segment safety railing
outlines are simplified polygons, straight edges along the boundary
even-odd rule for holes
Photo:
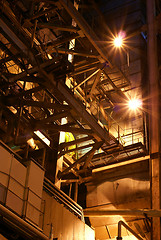
[[[63,192],[54,185],[51,181],[46,178],[44,178],[44,183],[43,187],[45,191],[49,193],[61,204],[70,211],[74,213],[77,216],[83,221],[84,220],[83,211],[82,207],[79,205]]]

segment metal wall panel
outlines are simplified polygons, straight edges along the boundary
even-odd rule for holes
[[[8,191],[7,194],[6,202],[6,206],[8,207],[21,216],[22,215],[23,205],[23,200],[21,199],[12,192]]]
[[[28,168],[27,169],[28,173],[27,173],[28,175],[28,179],[26,188],[27,187],[29,187],[33,192],[39,196],[42,196],[42,192],[44,176],[44,170],[37,165],[37,164],[32,161],[31,160],[28,164]]]
[[[85,240],[85,225],[81,220],[77,219],[75,219],[74,224],[74,240]]]
[[[85,240],[92,239],[90,240],[95,239],[95,231],[91,229],[88,225],[85,224]]]
[[[67,209],[63,208],[63,221],[62,219],[63,227],[62,232],[63,240],[69,240],[73,239],[74,231],[73,227],[75,219],[75,218],[72,213],[70,213]]]
[[[0,154],[1,152],[0,159],[0,183],[7,187],[8,183],[8,177],[10,170],[12,155],[1,146],[0,147]]]
[[[40,167],[34,162],[29,160],[27,169],[26,186],[26,190],[25,194],[26,202],[26,210],[25,214],[26,218],[27,219],[31,221],[37,225],[39,225],[39,220],[41,208],[41,204],[42,200],[41,198],[42,196],[42,192],[44,176],[44,170]]]
[[[95,238],[94,230],[89,227],[76,216],[57,201],[47,193],[43,190],[43,198],[46,202],[44,220],[44,229],[43,229],[45,234],[50,237],[51,231],[52,233],[53,238],[58,238],[58,240],[94,240]]]

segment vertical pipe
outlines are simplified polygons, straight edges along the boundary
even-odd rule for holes
[[[25,152],[24,159],[27,160],[28,159],[29,145],[30,144],[26,143]]]
[[[35,21],[33,30],[31,40],[31,48],[33,48],[34,40],[36,31],[37,25],[38,20],[36,19]]]
[[[73,183],[70,183],[69,190],[69,197],[71,197],[72,184]]]
[[[117,240],[122,240],[121,233],[121,226],[123,226],[131,233],[137,238],[137,239],[142,240],[144,239],[141,237],[132,229],[126,224],[122,221],[119,221],[118,224],[118,235]]]
[[[160,209],[161,204],[160,203],[160,186],[161,188],[160,179],[160,143],[159,112],[159,92],[158,73],[157,50],[157,42],[155,22],[155,0],[147,0],[147,15],[148,31],[147,54],[149,81],[149,110],[150,114],[149,119],[149,125],[150,147],[150,166],[151,188],[151,209]],[[160,218],[152,218],[152,231],[151,240],[161,240],[161,229]]]
[[[121,234],[121,221],[119,221],[118,224],[118,235],[117,240],[121,240],[122,239]]]
[[[76,181],[75,186],[74,199],[75,202],[77,202],[78,198],[78,183]]]
[[[43,169],[45,165],[46,153],[46,148],[43,149],[42,163],[42,164]]]
[[[15,137],[14,141],[15,139],[15,145],[17,143],[17,139],[19,135],[20,125],[21,118],[23,113],[23,106],[20,105],[19,111],[18,114],[17,128],[16,129]],[[24,80],[23,86],[23,90],[25,90],[26,83]]]

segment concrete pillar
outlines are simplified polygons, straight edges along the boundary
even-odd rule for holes
[[[150,141],[150,164],[151,186],[151,209],[160,209],[161,206],[160,201],[160,185],[161,187],[160,178],[160,138],[159,115],[159,93],[158,72],[157,49],[157,41],[155,25],[155,0],[147,0],[147,12],[148,32],[147,55],[148,59],[149,91],[149,117],[150,123],[149,127],[150,131],[149,133]],[[161,240],[161,229],[160,218],[152,218],[152,229],[151,240]]]

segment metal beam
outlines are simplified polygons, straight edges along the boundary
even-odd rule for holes
[[[70,149],[63,151],[61,151],[58,156],[59,157],[60,157],[65,154],[75,151],[77,151],[83,149],[89,148],[94,146],[95,145],[93,142],[92,144],[88,144],[83,146],[72,148],[74,149]]]
[[[70,132],[75,133],[91,135],[93,134],[93,131],[89,129],[76,128],[67,126],[60,125],[50,124],[43,124],[39,126],[37,126],[39,127],[35,126],[34,130],[37,130],[41,128],[44,129],[54,131]]]
[[[155,22],[155,18],[154,14],[156,10],[155,5],[155,0],[147,0],[147,19],[148,23],[147,52],[148,69],[149,85],[149,95],[148,99],[149,109],[150,114],[149,115],[150,122],[149,120],[150,140],[150,154],[151,156],[150,160],[151,194],[151,208],[154,208],[158,210],[161,208],[161,158],[160,153],[161,149],[160,146],[161,142],[160,135],[160,95],[160,91],[159,76],[158,69],[157,46],[157,38]],[[151,239],[160,240],[161,238],[161,223],[160,218],[156,219],[152,218],[152,234]]]
[[[32,63],[35,63],[35,59],[33,54],[29,49],[18,37],[7,25],[1,18],[0,21],[0,26],[2,29],[11,40],[11,41],[15,43],[15,45],[17,45],[26,56],[29,56],[32,61]]]
[[[76,167],[79,163],[83,162],[90,157],[93,153],[93,151],[94,153],[97,148],[98,150],[98,144],[100,144],[100,142],[97,142],[90,151],[89,151],[75,162],[69,167],[62,172],[60,172],[58,173],[58,177],[59,179],[63,177],[62,176],[66,174],[72,170],[70,169]]]
[[[99,138],[105,141],[107,145],[110,145],[110,141],[111,137],[105,128],[102,128],[97,122],[95,118],[86,111],[85,107],[81,102],[76,99],[71,91],[64,83],[59,81],[57,84],[57,88],[64,97],[66,102],[78,113],[96,134]]]
[[[43,88],[42,86],[38,86],[33,88],[32,88],[28,90],[25,90],[13,96],[12,99],[16,99],[24,96],[27,96],[33,93],[41,91]]]
[[[101,72],[101,70],[99,71],[98,72],[93,83],[92,82],[92,86],[89,93],[88,97],[91,97],[92,96],[94,91],[96,87],[98,82],[99,82],[102,70]]]
[[[97,142],[99,143],[95,143],[94,147],[95,149],[96,150],[91,153],[93,154],[89,154],[91,155],[87,158],[86,159],[83,166],[83,169],[86,169],[89,163],[92,159],[95,152],[97,150],[102,146],[103,142]]]
[[[102,167],[96,168],[92,170],[92,173],[95,173],[108,170],[111,169],[123,166],[135,163],[143,161],[148,161],[150,158],[149,154],[148,156],[144,157],[142,157],[135,159],[130,160],[116,163],[108,165]]]
[[[9,77],[9,82],[15,82],[13,81],[23,80],[24,76],[25,77],[31,78],[30,77],[35,79],[38,77],[34,77],[32,76],[28,77],[28,74],[31,74],[36,73],[40,70],[38,69],[42,69],[51,65],[52,65],[56,64],[54,63],[60,60],[60,57],[55,57],[54,59],[48,60],[47,61],[43,63],[38,66],[33,67],[29,69],[28,68],[26,73],[26,71],[24,71],[18,74],[13,74],[13,76],[11,77]],[[25,78],[24,81],[27,81]]]
[[[84,80],[74,87],[74,89],[75,89],[86,82],[100,71],[100,69],[96,69],[98,70],[94,71],[91,75],[84,79]]]
[[[39,121],[37,121],[36,126],[38,127],[43,125],[41,124],[43,124],[55,121],[65,117],[69,115],[70,114],[69,111],[65,111],[55,114],[53,114],[46,118],[42,119]]]
[[[71,34],[67,37],[53,41],[55,42],[51,44],[53,45],[47,47],[45,52],[44,53],[48,52],[46,53],[50,54],[53,53],[55,47],[62,45],[63,43],[67,43],[67,42],[72,40],[75,39],[79,38],[80,36],[76,33],[72,33],[74,34]]]
[[[71,1],[67,0],[59,0],[59,1],[61,4],[66,10],[69,14],[75,21],[80,28],[98,52],[102,58],[103,61],[108,62],[108,63],[111,67],[112,65],[107,56],[108,56],[108,54],[105,50],[102,50],[102,47],[100,43],[100,40],[95,33],[87,23],[82,16],[75,8]]]
[[[69,32],[73,32],[77,33],[79,30],[79,28],[73,27],[71,26],[57,25],[53,23],[47,22],[49,23],[38,23],[37,26],[43,28],[47,28],[55,30],[65,31]]]
[[[6,98],[8,97],[4,98],[4,101],[5,105],[12,106],[16,105],[17,106],[31,106],[41,108],[60,109],[65,110],[69,109],[68,110],[71,108],[67,105],[59,104],[58,103],[54,103],[39,101],[27,100],[21,99],[21,100],[20,102],[18,98],[18,100],[13,98]]]
[[[39,18],[40,17],[51,12],[55,12],[58,8],[54,6],[55,7],[52,7],[43,11],[41,11],[33,15],[29,18],[25,20],[24,24],[25,26],[26,20],[28,23],[28,21]]]
[[[91,136],[87,136],[89,137],[86,137],[74,140],[75,141],[66,142],[59,144],[59,151],[60,151],[65,148],[70,146],[74,145],[87,141],[91,140],[94,138]]]
[[[106,66],[103,70],[103,71],[107,78],[107,80],[111,85],[113,88],[120,96],[121,97],[125,100],[128,101],[128,99],[124,93],[117,87],[109,76],[108,74],[109,74],[107,69]]]
[[[127,217],[125,216],[131,217],[135,216],[140,217],[161,217],[161,210],[145,209],[141,209],[137,210],[133,209],[127,209],[107,210],[90,210],[90,208],[88,209],[84,209],[84,216],[87,217],[106,217],[119,215],[123,217]]]
[[[82,52],[74,50],[67,49],[61,48],[53,48],[53,50],[52,51],[57,53],[66,54],[70,54],[80,56],[86,57],[87,59],[87,57],[92,58],[97,58],[99,57],[95,54],[92,54],[88,52]],[[51,51],[50,52],[51,54]]]

